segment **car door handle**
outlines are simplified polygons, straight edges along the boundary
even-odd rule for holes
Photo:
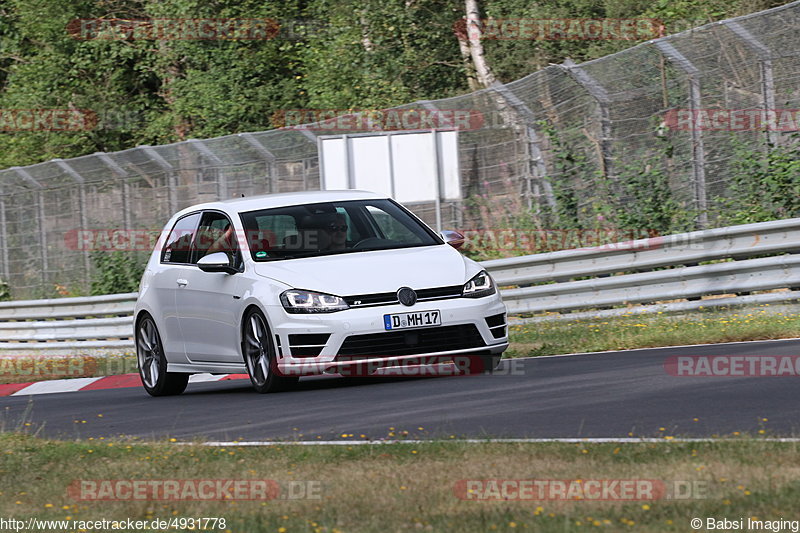
[[[180,286],[184,286],[188,285],[188,281],[185,279],[180,278],[176,280],[176,283]]]

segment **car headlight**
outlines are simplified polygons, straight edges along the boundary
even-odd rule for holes
[[[322,293],[295,289],[291,289],[283,292],[280,296],[281,303],[287,312],[292,313],[325,313],[338,311],[350,308],[345,300],[338,296]]]
[[[496,292],[495,284],[489,274],[485,271],[481,271],[464,285],[462,293],[464,297],[478,298],[490,295]]]

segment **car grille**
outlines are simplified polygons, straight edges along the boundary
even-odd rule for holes
[[[353,308],[387,305],[399,303],[396,292],[378,293],[359,295],[345,296],[344,299],[352,309]],[[456,298],[461,296],[463,287],[459,285],[457,286],[452,286],[433,288],[415,290],[418,302]]]
[[[473,348],[483,348],[485,344],[475,324],[460,325],[415,329],[372,334],[353,335],[346,338],[339,351],[338,360],[350,360],[389,356],[414,355]]]

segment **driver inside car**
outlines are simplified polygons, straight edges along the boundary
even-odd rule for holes
[[[320,250],[343,250],[347,248],[347,234],[348,226],[344,214],[338,214],[327,215],[320,232]]]
[[[347,232],[348,226],[344,215],[337,213],[321,213],[304,217],[298,227],[299,235],[293,238],[303,244],[304,248],[320,251],[328,251],[345,250],[347,246]]]

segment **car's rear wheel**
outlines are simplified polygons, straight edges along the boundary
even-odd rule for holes
[[[268,327],[265,318],[259,310],[253,308],[248,311],[244,318],[242,349],[243,356],[251,382],[255,390],[260,393],[275,392],[289,388],[299,381],[297,377],[280,376],[277,372],[277,356],[274,344]]]
[[[140,377],[145,390],[152,396],[163,396],[180,394],[187,388],[189,374],[167,372],[167,362],[160,336],[154,321],[149,315],[140,320],[136,332],[136,342],[137,358]]]

